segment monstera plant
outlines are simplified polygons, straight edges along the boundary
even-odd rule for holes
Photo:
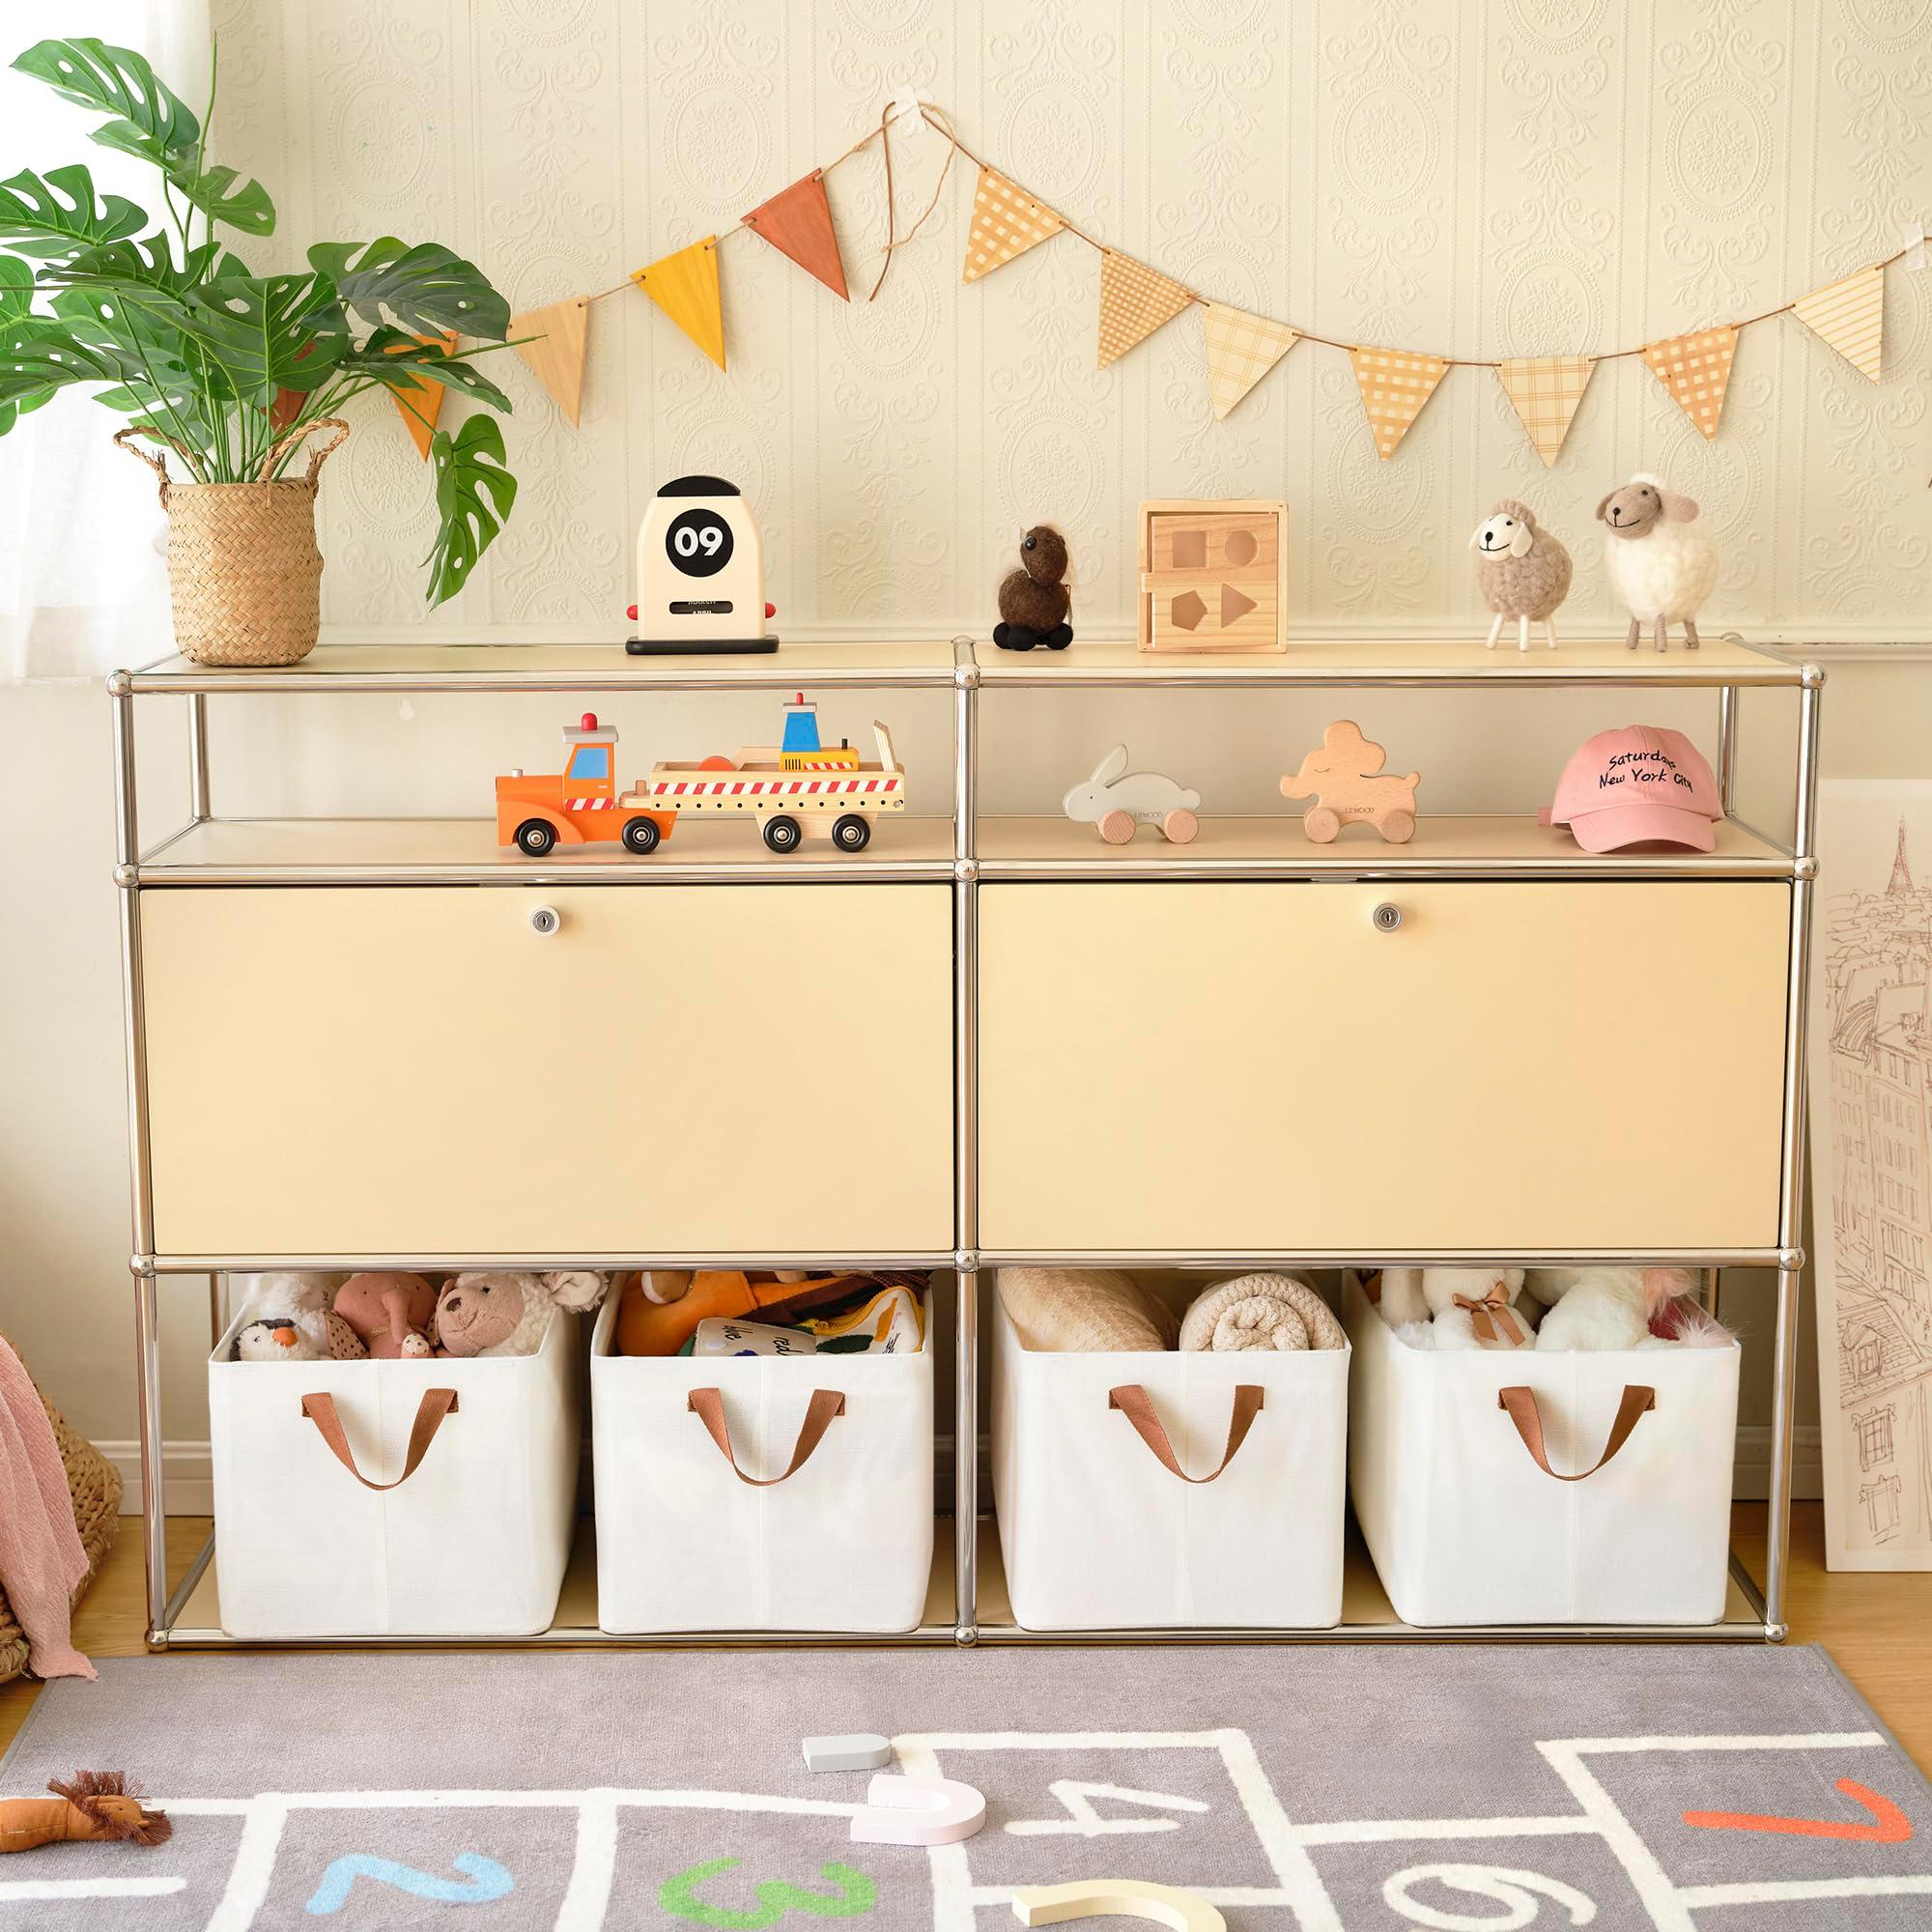
[[[164,480],[178,635],[184,628],[185,568],[194,567],[198,596],[225,578],[241,634],[250,630],[248,577],[265,592],[303,562],[279,555],[275,535],[251,522],[250,502],[280,504],[283,526],[306,526],[286,540],[313,554],[314,455],[306,478],[285,476],[307,435],[363,393],[382,388],[416,416],[427,380],[507,413],[509,398],[447,340],[458,335],[484,349],[504,347],[509,305],[475,266],[440,244],[392,239],[317,243],[300,273],[256,273],[238,250],[273,235],[276,212],[265,187],[208,158],[207,127],[138,53],[83,38],[42,41],[12,64],[77,105],[107,117],[92,140],[151,164],[158,174],[159,218],[119,194],[100,191],[82,163],[19,174],[0,185],[0,435],[65,386],[85,385],[136,435],[172,452],[185,475]],[[431,604],[456,593],[508,514],[516,495],[499,426],[488,413],[470,413],[453,435],[427,424],[439,526],[428,562]],[[238,661],[285,662],[270,643]],[[275,610],[255,613],[273,627]]]

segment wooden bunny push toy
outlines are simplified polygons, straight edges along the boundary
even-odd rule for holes
[[[1106,843],[1129,843],[1139,824],[1155,824],[1170,842],[1188,843],[1198,835],[1197,810],[1202,795],[1156,772],[1126,773],[1128,754],[1125,745],[1117,745],[1101,760],[1090,778],[1068,789],[1062,804],[1065,814],[1072,822],[1094,824]]]
[[[1415,830],[1414,796],[1420,774],[1396,775],[1382,772],[1383,748],[1367,740],[1353,721],[1340,720],[1327,724],[1321,747],[1307,753],[1298,771],[1280,780],[1280,792],[1291,800],[1314,795],[1318,802],[1303,814],[1304,831],[1312,843],[1333,842],[1346,823],[1365,821],[1373,825],[1386,842],[1407,843]]]

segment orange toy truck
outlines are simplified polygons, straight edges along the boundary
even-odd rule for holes
[[[629,852],[646,855],[670,834],[675,822],[675,810],[648,808],[629,794],[620,797],[613,769],[618,732],[586,711],[578,725],[565,727],[565,770],[560,774],[530,776],[518,769],[495,780],[498,844],[514,844],[527,856],[544,857],[559,843],[582,844],[619,840]]]

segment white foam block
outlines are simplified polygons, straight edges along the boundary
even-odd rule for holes
[[[802,1743],[808,1771],[818,1772],[865,1771],[879,1769],[892,1761],[892,1751],[889,1740],[877,1734],[863,1733],[808,1737]]]

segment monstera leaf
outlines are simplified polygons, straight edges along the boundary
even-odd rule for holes
[[[77,383],[125,381],[130,371],[116,354],[78,341],[59,319],[27,315],[0,326],[0,402],[32,407],[59,388]]]
[[[435,473],[437,506],[440,522],[436,544],[428,560],[432,574],[427,601],[435,606],[460,591],[476,560],[499,532],[517,496],[517,481],[504,467],[505,449],[500,428],[491,415],[471,415],[453,437],[440,430],[431,440],[430,461]]]
[[[198,169],[180,174],[170,170],[169,178],[189,200],[214,219],[250,234],[266,237],[273,234],[277,215],[268,192],[257,180],[242,181],[237,170],[226,166],[205,165]]]
[[[201,453],[211,452],[221,440],[220,419],[238,402],[234,384],[194,338],[111,287],[65,288],[51,304],[78,347],[119,367],[118,386],[96,393],[95,400],[109,409],[150,421]]]
[[[242,399],[269,408],[283,387],[314,390],[340,361],[349,345],[347,330],[328,297],[327,285],[313,273],[298,275],[215,277],[183,297],[184,331],[203,344],[234,381]]]
[[[500,388],[464,358],[444,353],[440,340],[422,341],[404,330],[384,326],[342,356],[339,367],[412,398],[420,380],[432,380],[508,414],[514,405]]]
[[[19,255],[51,260],[68,259],[86,248],[130,236],[148,218],[134,203],[117,194],[98,195],[88,169],[76,164],[49,170],[43,177],[27,170],[0,184],[0,240]]]
[[[411,335],[439,334],[448,331],[495,340],[507,333],[508,304],[477,268],[440,243],[407,245],[394,238],[382,238],[360,248],[355,242],[316,244],[307,253],[312,269],[334,284],[341,301],[373,327],[390,319]]]

